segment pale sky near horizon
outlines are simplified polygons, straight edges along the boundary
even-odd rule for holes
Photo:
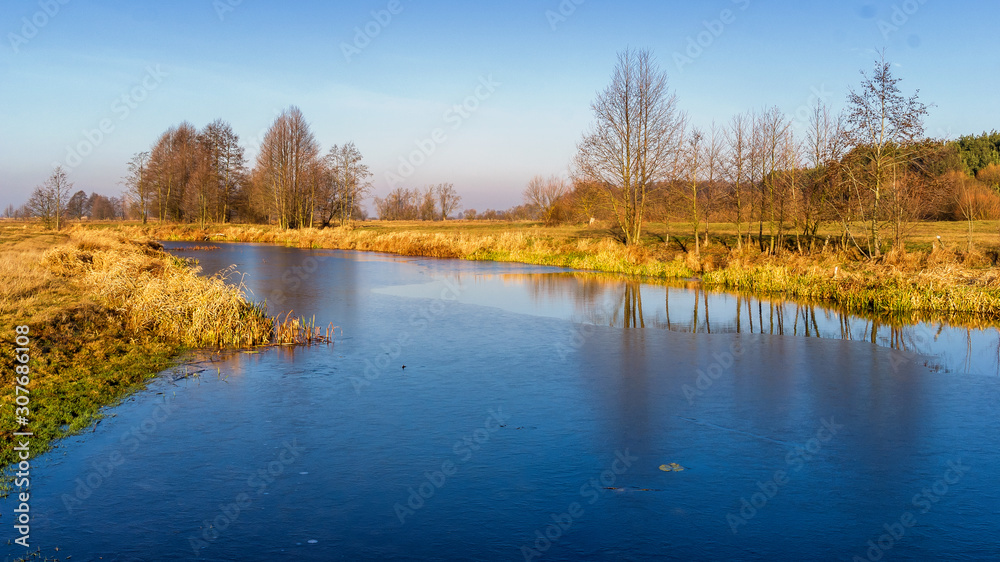
[[[652,49],[694,125],[725,124],[734,113],[774,105],[794,117],[820,97],[837,109],[884,47],[906,94],[919,88],[921,101],[933,105],[926,123],[930,136],[951,138],[1000,128],[1000,54],[995,41],[1000,1],[944,2],[939,0],[810,2],[783,0],[644,1],[554,0],[467,3],[401,0],[269,2],[262,0],[182,0],[174,2],[127,2],[123,0],[3,0],[0,30],[0,207],[20,204],[61,163],[78,189],[117,196],[128,157],[147,148],[169,127],[185,120],[200,128],[219,117],[232,123],[253,162],[256,142],[280,110],[295,104],[303,111],[324,151],[334,144],[355,141],[375,175],[375,195],[385,195],[395,185],[414,187],[450,181],[463,198],[463,208],[506,208],[520,203],[522,190],[532,176],[564,173],[591,118],[590,103],[610,79],[617,53],[626,47]],[[406,158],[418,165],[400,168]],[[412,156],[421,146],[428,155]]]

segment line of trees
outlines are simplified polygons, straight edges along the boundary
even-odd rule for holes
[[[374,202],[379,220],[447,220],[449,216],[457,210],[461,202],[461,198],[450,183],[442,183],[419,189],[397,188],[383,198],[375,197]]]
[[[861,83],[850,91],[845,112],[836,116],[824,103],[814,107],[804,134],[796,130],[794,120],[774,106],[738,114],[723,125],[704,130],[693,126],[648,50],[621,52],[609,86],[593,101],[594,123],[579,143],[573,169],[572,188],[562,190],[554,179],[533,178],[524,193],[524,202],[538,220],[549,222],[607,220],[623,243],[636,244],[642,240],[645,221],[687,224],[684,238],[674,238],[684,250],[697,253],[711,242],[709,229],[711,222],[736,222],[736,245],[755,244],[764,252],[776,254],[791,248],[801,252],[814,244],[821,223],[840,225],[839,243],[876,259],[891,245],[900,246],[910,225],[921,219],[957,219],[969,221],[1000,216],[1000,134],[994,133],[949,142],[926,137],[923,124],[928,110],[916,93],[905,96],[884,55],[871,72],[862,72]]]
[[[159,137],[150,150],[137,153],[129,160],[123,181],[133,212],[145,223],[152,217],[161,221],[208,222],[228,222],[234,215],[247,174],[243,152],[238,136],[227,122],[218,119],[199,131],[187,121],[171,127]]]
[[[89,195],[83,190],[72,192],[73,184],[61,166],[57,166],[43,184],[36,186],[27,202],[19,209],[9,204],[3,213],[5,218],[25,219],[30,218],[39,218],[47,228],[59,229],[69,220],[118,220],[126,218],[126,206],[124,197],[108,197],[94,192]]]
[[[253,168],[249,167],[239,137],[228,122],[216,120],[200,131],[187,122],[167,129],[148,152],[137,153],[130,161],[124,183],[134,212],[144,223],[151,217],[163,221],[206,223],[225,223],[234,221],[278,224],[284,228],[323,227],[366,218],[362,203],[371,188],[371,174],[354,142],[333,146],[324,155],[301,111],[293,106],[281,113],[263,135]]]
[[[468,220],[537,220],[545,223],[606,221],[623,244],[640,244],[648,221],[667,223],[666,240],[696,254],[712,243],[712,223],[735,222],[735,247],[751,244],[770,254],[812,248],[822,225],[838,224],[840,235],[831,241],[877,259],[890,246],[899,247],[915,220],[966,220],[971,234],[975,220],[1000,217],[1000,133],[994,132],[947,141],[928,138],[923,123],[929,110],[915,93],[906,96],[884,55],[848,94],[845,112],[836,114],[822,102],[813,108],[807,124],[799,124],[775,106],[746,111],[705,129],[694,127],[650,52],[627,50],[620,54],[609,85],[593,101],[594,123],[579,142],[570,178],[532,177],[523,192],[523,203],[508,210],[460,211],[461,198],[449,182],[414,189],[400,188],[374,200],[377,217],[384,220],[444,220],[455,215]],[[372,175],[355,144],[334,145],[324,154],[301,111],[293,106],[281,113],[261,137],[255,161],[248,162],[238,134],[221,118],[198,130],[187,121],[165,131],[149,149],[131,157],[124,179],[125,199],[75,193],[62,168],[57,168],[22,209],[7,208],[6,216],[35,216],[57,227],[67,218],[121,218],[200,223],[272,223],[286,228],[338,226],[367,218],[363,203],[372,192]]]
[[[127,173],[122,179],[126,197],[119,199],[81,193],[69,197],[72,185],[59,167],[44,185],[38,187],[29,204],[21,209],[7,208],[7,217],[39,217],[57,227],[66,218],[130,218],[143,221],[184,222],[200,224],[238,222],[277,224],[284,228],[325,227],[368,218],[363,204],[372,191],[372,175],[355,143],[331,146],[324,154],[301,110],[293,106],[281,113],[261,137],[255,162],[248,163],[242,143],[229,123],[220,119],[199,130],[186,121],[166,130],[148,150],[134,154],[127,163]],[[378,214],[382,219],[445,220],[458,212],[461,199],[451,183],[443,183],[420,189],[399,188],[384,198],[374,198]]]

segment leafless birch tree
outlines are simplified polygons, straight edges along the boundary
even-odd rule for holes
[[[579,144],[576,162],[578,173],[586,180],[593,181],[603,189],[614,220],[624,242],[631,245],[640,241],[649,192],[659,183],[669,179],[672,159],[682,143],[683,115],[677,107],[676,95],[668,88],[666,73],[660,70],[650,52],[627,50],[620,54],[611,82],[592,104],[595,122]]]
[[[35,188],[27,204],[32,214],[40,218],[47,227],[53,226],[57,230],[61,229],[62,218],[65,212],[73,184],[68,181],[67,175],[61,166],[57,166],[46,181],[41,185]]]
[[[918,98],[919,90],[908,98],[902,95],[898,86],[900,79],[893,76],[892,69],[883,52],[872,73],[861,72],[862,80],[859,89],[851,89],[848,99],[846,136],[855,154],[855,166],[848,167],[851,181],[859,192],[866,192],[868,201],[866,212],[869,232],[868,253],[873,259],[881,255],[882,242],[880,222],[883,218],[883,207],[888,190],[894,189],[902,174],[901,168],[912,160],[916,145],[924,133],[923,120],[929,110]]]

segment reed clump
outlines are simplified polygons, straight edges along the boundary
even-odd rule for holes
[[[282,345],[310,345],[324,343],[332,343],[335,329],[331,322],[324,330],[321,326],[316,325],[315,316],[309,319],[302,317],[292,317],[290,311],[284,315],[284,320],[280,316],[275,319],[275,341]]]
[[[274,332],[274,322],[263,304],[246,300],[247,290],[242,282],[228,283],[234,271],[228,270],[211,277],[198,276],[200,269],[165,253],[157,243],[148,241],[138,242],[114,233],[78,230],[71,233],[69,243],[49,250],[43,257],[43,262],[54,274],[80,282],[96,300],[120,317],[126,330],[136,333],[145,333],[190,347],[247,347],[270,343]]]

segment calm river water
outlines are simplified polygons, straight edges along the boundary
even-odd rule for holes
[[[31,549],[63,560],[328,560],[332,559],[615,560],[673,559],[678,560],[994,560],[1000,557],[1000,339],[996,330],[965,330],[937,324],[896,325],[816,307],[701,291],[695,284],[664,286],[543,267],[245,245],[195,251],[170,243],[178,255],[197,257],[208,274],[235,264],[257,299],[267,298],[273,312],[292,310],[337,326],[335,344],[193,357],[191,365],[164,373],[146,390],[108,412],[103,422],[33,462]],[[10,497],[1,503],[5,516],[14,508]]]

